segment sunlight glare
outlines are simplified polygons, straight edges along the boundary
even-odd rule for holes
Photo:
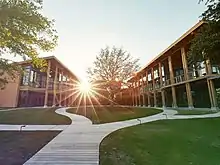
[[[91,84],[87,82],[81,82],[79,85],[79,91],[84,94],[89,94],[91,91]]]

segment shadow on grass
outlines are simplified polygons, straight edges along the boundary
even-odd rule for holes
[[[135,165],[133,164],[142,165],[188,165],[192,164],[205,165],[215,165],[219,164],[220,152],[220,133],[219,128],[220,122],[220,118],[214,118],[210,119],[198,119],[176,120],[170,120],[158,121],[130,127],[119,130],[107,136],[100,144],[100,165],[110,165],[114,164],[121,165]]]

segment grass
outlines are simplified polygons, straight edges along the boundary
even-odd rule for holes
[[[197,115],[212,114],[217,112],[215,111],[209,111],[195,110],[177,110],[178,114],[176,115]]]
[[[60,115],[55,113],[55,108],[41,108],[43,109],[35,108],[29,108],[25,109],[21,109],[10,111],[0,111],[0,124],[20,124],[45,125],[55,125],[70,124],[71,122],[71,121],[68,117]]]
[[[220,118],[214,118],[212,119],[198,119],[176,120],[164,120],[131,127],[116,131],[105,138],[100,145],[100,165],[110,165],[114,164],[121,165],[191,165],[215,165],[220,164],[220,133],[219,128],[220,122]]]
[[[138,108],[112,107],[95,107],[95,109],[94,109],[91,107],[87,107],[86,109],[84,108],[79,108],[78,110],[75,108],[71,108],[66,111],[70,113],[79,114],[85,116],[91,120],[94,124],[106,123],[120,121],[138,118],[142,117],[149,116],[162,112],[162,111],[157,109],[143,108]]]
[[[30,131],[26,132],[10,131],[0,131],[0,147],[1,145],[0,154],[0,164],[3,165],[18,165],[22,164],[28,160],[30,158],[45,145],[50,141],[57,135],[60,133],[57,131],[36,131],[32,132]]]

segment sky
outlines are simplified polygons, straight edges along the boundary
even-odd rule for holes
[[[199,21],[199,17],[205,8],[204,4],[198,4],[198,0],[44,0],[44,5],[43,12],[45,16],[55,20],[55,27],[58,32],[59,40],[58,45],[54,51],[41,54],[41,56],[45,56],[54,55],[65,65],[83,81],[87,80],[86,69],[90,67],[102,48],[115,46],[120,47],[129,52],[134,57],[140,59],[140,67],[144,66],[165,49],[195,24]]]

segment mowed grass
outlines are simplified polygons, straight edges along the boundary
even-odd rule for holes
[[[176,115],[202,115],[209,114],[218,113],[215,111],[210,111],[196,110],[177,110],[178,114]]]
[[[120,121],[132,119],[149,116],[162,112],[161,110],[148,108],[139,108],[117,107],[113,106],[115,107],[93,107],[95,108],[89,107],[82,107],[78,109],[74,108],[71,108],[67,110],[67,112],[77,114],[82,115],[88,118],[95,124],[106,123]]]
[[[21,124],[44,125],[55,125],[70,124],[71,122],[71,121],[68,117],[60,115],[55,113],[56,108],[26,108],[24,109],[20,109],[9,111],[0,111],[0,124]]]
[[[120,165],[220,165],[220,133],[219,128],[220,122],[220,118],[214,118],[212,119],[198,119],[176,120],[166,120],[153,122],[131,127],[116,131],[105,138],[100,145],[100,165],[111,165],[115,164]]]

